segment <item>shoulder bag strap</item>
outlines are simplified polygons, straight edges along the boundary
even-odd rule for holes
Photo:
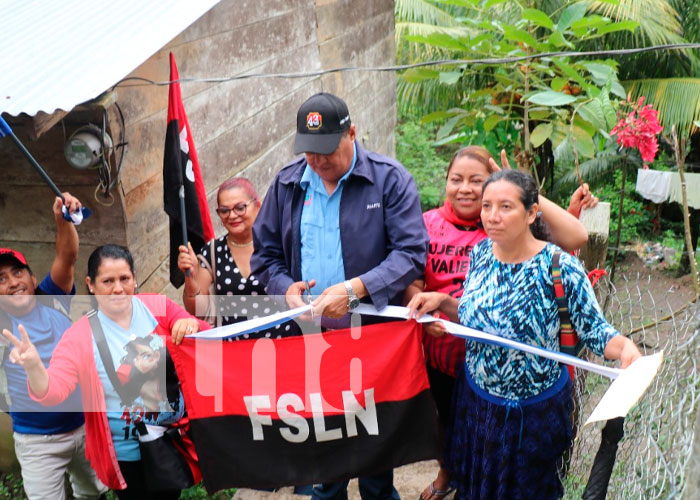
[[[562,281],[560,263],[561,252],[556,251],[553,255],[552,260],[552,276],[557,307],[560,320],[560,330],[559,334],[560,346],[560,350],[565,353],[570,355],[577,356],[580,350],[580,342],[577,334],[573,327],[570,316],[566,294]]]
[[[97,315],[97,311],[94,309],[87,313],[87,316],[91,326],[92,333],[94,338],[107,375],[114,388],[121,400],[122,406],[127,406],[131,404],[132,400],[126,396],[125,389],[121,383],[116,373],[111,355],[101,324]]]

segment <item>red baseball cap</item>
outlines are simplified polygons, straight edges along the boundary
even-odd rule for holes
[[[24,267],[29,268],[27,261],[23,254],[15,250],[7,248],[0,248],[0,259],[7,257],[11,258],[15,260]]]

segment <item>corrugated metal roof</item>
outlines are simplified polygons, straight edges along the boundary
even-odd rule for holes
[[[0,0],[0,111],[15,115],[22,113],[33,115],[40,111],[51,113],[58,109],[69,111],[77,105],[98,96],[145,61],[216,4],[218,0]]]

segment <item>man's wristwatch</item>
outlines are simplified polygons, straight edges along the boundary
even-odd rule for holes
[[[355,293],[349,280],[344,281],[348,297],[348,311],[355,309],[360,303],[359,299]]]

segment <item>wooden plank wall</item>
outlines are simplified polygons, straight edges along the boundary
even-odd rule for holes
[[[219,77],[257,73],[297,72],[344,66],[373,66],[394,64],[394,21],[393,0],[224,0],[130,74],[163,82],[169,77],[168,53],[174,52],[181,77]],[[395,77],[393,73],[348,72],[304,79],[253,78],[221,83],[182,83],[182,92],[212,209],[217,185],[233,175],[245,175],[253,181],[262,197],[275,173],[292,157],[296,110],[307,97],[322,90],[338,94],[346,100],[363,146],[390,155],[394,152],[393,136],[396,117]],[[124,111],[128,150],[123,166],[117,203],[112,208],[97,207],[95,219],[81,229],[82,243],[78,274],[81,278],[86,268],[84,261],[95,245],[108,242],[127,244],[134,254],[141,291],[163,292],[179,300],[179,294],[168,282],[168,221],[162,209],[162,164],[167,106],[167,86],[120,86],[114,97]],[[63,134],[60,123],[30,147],[61,183],[89,200],[96,184],[94,172],[82,173],[68,168],[62,157]],[[31,208],[32,224],[10,222],[0,236],[0,245],[9,240],[29,253],[31,259],[45,265],[53,242],[50,226],[38,219],[39,204]],[[10,154],[10,175],[0,180],[0,210],[47,191],[38,178],[30,183],[31,172],[5,142],[0,142],[0,158]],[[217,234],[223,229],[214,215]],[[112,118],[113,128],[120,124]]]
[[[40,280],[49,270],[55,254],[55,223],[51,209],[54,199],[52,192],[10,139],[0,140],[0,162],[2,173],[0,181],[0,247],[14,248],[25,254],[34,272]],[[65,140],[75,129],[75,125],[65,124],[65,134],[62,125],[54,127],[33,142],[22,125],[8,117],[17,135],[62,191],[71,192],[94,212],[78,229],[81,245],[76,276],[76,286],[79,294],[85,291],[84,280],[89,254],[100,244],[108,242],[126,242],[126,224],[121,196],[115,196],[111,207],[102,206],[95,198],[95,191],[98,181],[97,174],[95,170],[80,171],[70,168],[64,159],[63,150]],[[84,118],[95,123],[100,123],[101,112]]]

